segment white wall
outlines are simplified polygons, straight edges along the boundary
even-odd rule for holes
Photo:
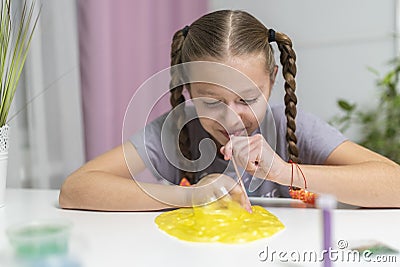
[[[398,52],[397,44],[393,37],[396,25],[396,0],[354,0],[350,1],[344,0],[327,1],[311,0],[296,1],[290,0],[266,0],[262,1],[230,0],[209,0],[210,10],[223,9],[240,9],[248,11],[259,19],[268,27],[285,33],[292,39],[297,56],[297,93],[300,107],[317,115],[326,120],[330,119],[340,111],[336,105],[337,98],[344,98],[366,107],[376,102],[378,91],[375,85],[376,76],[367,70],[368,65],[383,73],[388,68],[387,64]],[[276,83],[271,102],[283,102],[283,78]],[[355,140],[357,130],[353,129],[347,135]]]

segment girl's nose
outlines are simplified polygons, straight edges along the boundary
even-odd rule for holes
[[[230,103],[225,106],[224,126],[228,131],[232,131],[244,129],[243,114],[245,112],[241,106],[235,103]]]

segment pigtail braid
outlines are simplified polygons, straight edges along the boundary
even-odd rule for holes
[[[297,105],[297,98],[295,92],[296,88],[296,84],[295,77],[297,72],[296,63],[296,55],[292,47],[292,43],[289,37],[284,34],[276,32],[276,42],[280,51],[280,61],[283,67],[282,71],[285,81],[284,87],[286,92],[284,97],[285,107],[285,113],[287,120],[287,128],[286,139],[288,143],[288,149],[289,159],[295,163],[299,163],[299,153],[297,145],[297,138],[295,134],[296,129],[296,125],[295,118],[297,114],[296,103]]]
[[[185,102],[185,98],[182,93],[184,88],[181,81],[181,74],[174,68],[172,68],[170,73],[171,77],[170,86],[170,103],[173,109],[179,105]],[[186,158],[190,160],[192,157],[190,149],[190,140],[187,126],[182,124],[185,120],[185,116],[184,109],[178,109],[182,111],[179,112],[176,127],[176,129],[179,135],[179,149]],[[181,51],[185,37],[181,29],[174,34],[173,39],[171,46],[171,66],[177,65],[182,63],[182,55]],[[188,179],[191,184],[195,183],[194,173],[180,170],[180,174],[181,172],[180,178],[185,177]]]

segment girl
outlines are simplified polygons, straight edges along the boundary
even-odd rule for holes
[[[350,141],[326,123],[311,115],[296,110],[297,99],[295,94],[296,56],[290,39],[284,34],[267,28],[254,17],[243,11],[222,10],[205,15],[190,25],[176,32],[173,38],[171,53],[171,67],[182,63],[207,62],[228,67],[249,78],[258,88],[249,88],[237,86],[233,89],[213,83],[195,82],[187,86],[190,97],[193,101],[198,117],[183,125],[178,124],[192,111],[189,107],[178,109],[184,105],[183,86],[175,81],[180,79],[177,71],[171,71],[171,103],[176,112],[175,126],[179,147],[170,148],[168,153],[183,154],[186,159],[195,160],[200,157],[198,146],[203,138],[211,137],[217,148],[210,166],[196,169],[181,168],[170,161],[160,148],[164,145],[161,141],[163,124],[167,121],[168,113],[147,125],[145,130],[135,135],[127,142],[87,163],[68,177],[61,189],[59,201],[62,208],[105,210],[152,210],[193,205],[188,198],[188,191],[175,185],[184,180],[198,188],[198,182],[212,185],[206,191],[224,188],[244,205],[243,192],[230,177],[234,176],[230,163],[232,157],[245,171],[243,181],[250,194],[256,196],[290,197],[288,187],[307,188],[311,192],[333,194],[340,202],[367,207],[400,207],[400,166],[388,159]],[[283,76],[285,80],[285,107],[275,106],[269,109],[267,103],[277,72],[271,42],[276,42],[279,49]],[[159,179],[165,178],[171,183],[150,183],[149,179],[135,182],[132,178],[147,168]],[[271,116],[275,122],[276,143],[270,142],[270,135],[263,131],[264,124]],[[213,72],[213,76],[225,76],[218,72]],[[254,179],[256,185],[250,190]],[[173,130],[166,135],[173,136]],[[228,175],[215,175],[222,172]]]

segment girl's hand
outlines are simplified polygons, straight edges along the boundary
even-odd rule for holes
[[[277,181],[282,171],[288,164],[282,160],[269,145],[261,134],[257,134],[249,137],[247,136],[232,136],[229,142],[225,146],[221,147],[220,151],[224,156],[224,160],[229,160],[234,156],[237,163],[251,174],[259,178],[267,179],[273,181]]]
[[[237,202],[244,208],[249,212],[252,212],[251,207],[246,203],[246,199],[245,194],[240,186],[234,179],[224,174],[213,173],[215,174],[210,174],[204,177],[196,184],[192,186],[193,190],[191,199],[192,203],[192,206],[196,206],[205,205],[222,198],[231,199]]]

